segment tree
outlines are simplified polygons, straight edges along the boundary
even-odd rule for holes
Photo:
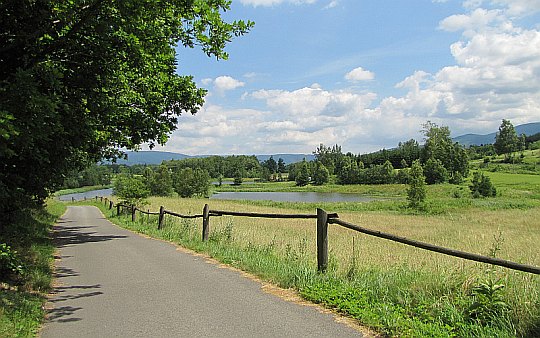
[[[463,147],[458,144],[453,142],[450,136],[450,129],[446,126],[439,127],[437,124],[428,121],[422,125],[425,142],[421,155],[422,163],[426,163],[431,158],[441,161],[441,162],[448,172],[450,182],[457,184],[461,182],[462,178],[468,176],[468,158],[467,153]]]
[[[175,176],[174,183],[174,189],[180,196],[184,198],[188,198],[194,196],[207,196],[209,192],[210,180],[209,173],[202,169],[198,169],[184,168],[178,172]]]
[[[113,187],[113,194],[118,196],[120,198],[126,203],[130,205],[140,206],[140,205],[144,204],[144,199],[148,197],[150,193],[144,181],[143,177],[139,176],[135,176],[130,174],[120,174],[116,176],[116,178]]]
[[[328,170],[323,164],[318,161],[316,161],[315,169],[313,173],[313,183],[316,185],[322,185],[328,182],[329,180],[329,174]]]
[[[298,186],[303,186],[308,185],[310,181],[310,177],[308,165],[305,159],[301,162],[301,163],[295,178],[296,184]]]
[[[234,37],[247,33],[252,26],[252,22],[236,21],[229,23],[222,20],[222,13],[230,9],[230,0],[203,1],[144,1],[134,0],[112,1],[61,0],[23,1],[5,0],[0,7],[0,168],[0,215],[6,215],[25,206],[42,202],[49,192],[62,184],[64,176],[72,170],[81,170],[90,163],[96,163],[102,158],[112,158],[120,155],[119,149],[137,149],[141,143],[164,144],[178,122],[178,116],[183,113],[196,113],[203,104],[206,91],[197,87],[192,77],[179,75],[175,47],[179,45],[190,48],[198,46],[209,56],[226,60],[225,45]]]
[[[409,172],[409,185],[407,189],[407,198],[409,202],[409,207],[416,209],[422,208],[426,198],[426,194],[425,178],[423,174],[423,170],[421,165],[419,161],[415,159]]]
[[[237,170],[234,176],[234,179],[233,184],[236,185],[241,185],[243,181],[243,177],[242,172],[241,170]]]
[[[443,183],[448,180],[448,172],[439,159],[429,158],[424,166],[424,172],[425,180],[427,184],[434,184]]]
[[[278,169],[278,165],[276,162],[273,158],[273,156],[270,156],[269,160],[263,161],[263,168],[267,168],[271,175],[277,173]]]
[[[513,159],[512,153],[518,150],[519,140],[516,132],[512,123],[508,120],[503,119],[495,138],[494,148],[498,155],[505,154],[505,161],[509,162]]]
[[[170,173],[168,168],[164,165],[160,165],[155,172],[152,169],[148,168],[149,171],[146,171],[145,175],[147,179],[146,183],[150,191],[151,195],[156,196],[170,196],[173,192],[173,185],[171,173]]]
[[[286,168],[284,160],[281,158],[279,158],[277,164],[277,169],[278,173],[284,173],[286,172]]]

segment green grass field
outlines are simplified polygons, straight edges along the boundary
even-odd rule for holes
[[[333,225],[329,228],[330,269],[325,275],[316,273],[315,220],[282,220],[235,217],[211,217],[211,239],[207,244],[201,241],[201,221],[182,221],[166,215],[166,227],[158,232],[156,217],[141,217],[133,224],[128,217],[112,217],[112,220],[130,229],[175,242],[247,271],[283,287],[298,290],[305,298],[335,309],[384,334],[411,337],[479,337],[535,337],[540,335],[540,276],[504,269],[429,252],[361,234]],[[330,212],[338,212],[341,218],[352,223],[410,238],[456,249],[540,266],[540,251],[537,244],[540,240],[540,197],[539,176],[488,172],[499,193],[495,198],[471,199],[466,182],[461,187],[446,184],[429,187],[427,211],[420,213],[406,209],[405,185],[367,186],[339,186],[307,187],[303,190],[353,192],[394,198],[368,203],[302,203],[255,201],[232,201],[151,197],[146,208],[156,211],[162,204],[166,209],[186,214],[200,214],[205,203],[212,209],[220,210],[280,213],[314,212],[319,206]],[[257,184],[225,188],[245,191],[297,191],[292,182]],[[113,214],[102,207],[109,217]]]

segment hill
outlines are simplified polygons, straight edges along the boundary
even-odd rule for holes
[[[175,160],[179,160],[187,158],[207,157],[210,155],[198,155],[192,156],[179,153],[156,151],[140,151],[136,152],[132,151],[127,151],[127,160],[121,159],[117,160],[117,164],[132,166],[130,165],[153,165],[160,164],[164,161]],[[313,159],[315,155],[309,154],[271,154],[266,155],[255,155],[259,161],[263,161],[269,159],[271,155],[276,161],[281,157],[286,164],[288,164],[302,161],[305,157],[309,161]]]
[[[495,142],[496,132],[484,135],[474,134],[467,134],[463,135],[453,138],[454,141],[466,146],[475,145],[491,144]],[[531,123],[515,126],[516,133],[519,135],[524,134],[527,136],[533,135],[540,132],[540,121],[535,123]]]

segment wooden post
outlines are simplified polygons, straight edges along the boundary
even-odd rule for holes
[[[323,209],[317,208],[317,254],[318,272],[325,272],[327,268],[328,264],[328,215]]]
[[[117,216],[120,216],[120,204],[117,204]]]
[[[163,221],[164,217],[164,207],[162,206],[160,206],[159,216],[158,225],[158,230],[162,228]]]
[[[207,204],[206,203],[203,209],[203,220],[202,239],[203,241],[207,241],[209,237],[209,205]]]
[[[109,210],[111,210],[113,206],[113,202],[111,201],[109,201]]]
[[[75,202],[75,198],[73,197],[71,198],[72,202]]]
[[[136,210],[137,210],[135,206],[133,205],[131,206],[132,222],[135,222],[136,218]]]
[[[100,201],[103,202],[103,198],[104,197],[100,196]],[[96,195],[96,199],[97,201],[97,197]]]

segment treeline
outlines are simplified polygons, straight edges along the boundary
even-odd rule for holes
[[[408,183],[409,177],[409,169],[415,160],[419,160],[422,165],[427,184],[447,182],[460,183],[468,174],[468,153],[461,145],[452,141],[449,128],[428,121],[423,126],[422,132],[425,138],[425,144],[421,147],[418,142],[412,139],[402,143],[400,142],[396,148],[388,150],[384,149],[373,153],[356,155],[351,153],[343,154],[339,145],[328,147],[322,144],[314,152],[316,159],[312,165],[297,164],[294,169],[290,171],[289,178],[297,178],[304,166],[308,169],[308,173],[312,178],[320,176],[318,172],[326,170],[330,173],[327,177],[335,176],[337,184],[379,184]],[[296,180],[298,185],[304,185],[305,182]],[[322,184],[319,182],[312,181],[316,184]]]

